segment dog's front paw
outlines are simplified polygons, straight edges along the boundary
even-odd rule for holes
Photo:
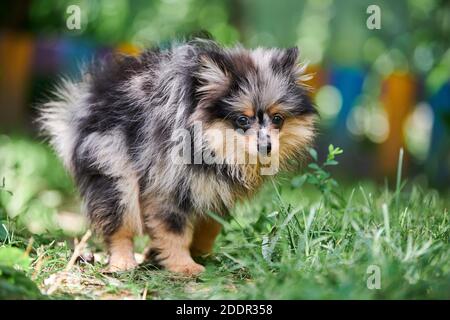
[[[111,257],[109,263],[109,265],[106,271],[109,272],[115,272],[128,271],[133,269],[137,267],[139,265],[138,264],[134,258],[135,257]]]
[[[190,262],[190,263],[181,264],[169,265],[166,266],[166,269],[172,272],[177,273],[178,273],[189,276],[196,276],[203,272],[205,270],[204,266],[201,265],[194,262]]]

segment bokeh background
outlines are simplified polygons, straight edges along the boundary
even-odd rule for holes
[[[403,175],[423,185],[448,190],[450,177],[450,2],[443,0],[413,0],[409,1],[353,0],[338,1],[326,0],[286,0],[282,1],[264,0],[135,0],[75,1],[24,0],[0,2],[0,177],[4,190],[17,190],[13,201],[4,200],[4,211],[13,216],[26,212],[29,229],[40,230],[28,216],[59,206],[65,195],[73,194],[73,186],[56,159],[38,136],[33,120],[36,115],[35,105],[46,99],[52,86],[61,74],[75,76],[81,63],[115,52],[136,54],[143,48],[156,45],[166,47],[171,41],[204,30],[225,46],[239,42],[248,47],[267,46],[288,47],[299,46],[303,60],[309,61],[308,71],[315,75],[309,84],[314,88],[313,95],[321,116],[320,135],[317,144],[319,155],[326,152],[326,147],[331,143],[345,150],[335,174],[351,182],[365,180],[390,184],[396,173],[399,150],[404,147]],[[370,30],[366,25],[367,7],[373,3],[381,8],[381,29]],[[69,30],[66,25],[69,5],[78,5],[81,10],[81,30]],[[68,215],[58,223],[74,229],[77,222]],[[5,199],[10,196],[4,192],[0,196]]]
[[[175,281],[163,273],[150,271],[120,278],[121,285],[101,273],[106,260],[105,248],[95,235],[90,239],[88,250],[92,255],[92,268],[84,264],[72,268],[65,291],[79,297],[110,298],[139,297],[148,291],[150,298],[326,298],[387,299],[448,298],[450,293],[448,232],[450,185],[450,0],[228,0],[0,0],[0,298],[41,297],[38,287],[47,290],[53,277],[68,266],[74,245],[89,227],[80,211],[80,200],[73,182],[52,150],[38,133],[35,123],[36,105],[45,100],[61,75],[77,77],[80,64],[117,52],[135,54],[149,46],[167,47],[174,41],[205,30],[223,45],[243,44],[247,47],[300,47],[302,60],[309,62],[308,72],[315,75],[309,83],[321,117],[316,148],[320,165],[326,157],[330,143],[345,150],[337,157],[338,165],[322,167],[320,174],[313,175],[315,162],[299,173],[279,179],[279,190],[269,183],[254,200],[238,205],[228,228],[219,238],[217,255],[206,264],[215,271],[193,285]],[[383,277],[383,290],[368,291],[364,285],[368,264],[381,265]],[[369,4],[380,6],[381,29],[370,30],[366,24]],[[81,30],[68,30],[68,9],[75,4],[81,9]],[[149,237],[136,237],[135,246],[136,253],[143,253]],[[399,151],[402,147],[405,152],[403,163],[398,165]],[[397,177],[399,166],[403,173]]]

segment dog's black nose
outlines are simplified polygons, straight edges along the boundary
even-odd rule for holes
[[[264,145],[259,144],[258,147],[258,152],[264,155],[269,155],[271,152],[271,143],[269,142],[266,144],[262,144]]]

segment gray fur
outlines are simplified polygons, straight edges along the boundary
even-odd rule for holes
[[[169,228],[177,232],[192,215],[202,214],[209,210],[224,214],[230,209],[238,198],[254,192],[256,187],[246,181],[247,176],[243,169],[232,164],[213,165],[174,165],[169,157],[175,145],[172,137],[179,128],[190,130],[193,118],[208,122],[215,113],[205,114],[212,108],[221,108],[217,103],[222,97],[224,105],[238,109],[243,101],[251,101],[263,109],[271,104],[282,101],[287,111],[297,116],[315,112],[306,95],[304,88],[295,84],[304,70],[296,64],[297,52],[278,49],[258,49],[251,51],[239,47],[224,49],[210,41],[198,40],[186,43],[178,44],[167,50],[149,50],[137,57],[115,57],[86,70],[79,82],[64,80],[56,91],[54,100],[42,106],[40,121],[54,148],[74,177],[84,201],[85,210],[96,228],[107,237],[123,226],[137,234],[145,229],[145,222],[156,206],[158,218],[163,216]],[[202,148],[208,150],[209,145],[205,142]],[[238,87],[234,92],[230,87]]]

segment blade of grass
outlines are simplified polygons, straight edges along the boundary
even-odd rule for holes
[[[401,186],[402,168],[404,151],[403,148],[400,148],[398,162],[397,170],[396,185],[396,193],[395,198],[396,196],[396,208],[400,207],[399,206],[399,199]]]
[[[210,211],[206,212],[206,214],[217,222],[219,223],[225,228],[229,227],[229,223],[223,219],[223,218],[216,214]]]
[[[386,203],[385,202],[382,206],[382,210],[383,214],[384,224],[386,232],[387,239],[390,240],[390,234],[391,236],[390,229],[390,225],[389,216],[388,207]]]

